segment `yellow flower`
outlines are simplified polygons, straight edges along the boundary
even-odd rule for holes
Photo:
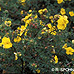
[[[21,14],[23,14],[23,10],[22,9]]]
[[[21,52],[17,52],[17,53],[20,57],[22,55]]]
[[[17,43],[21,41],[21,37],[17,36],[17,38],[14,38],[14,42],[18,42]]]
[[[32,12],[30,15],[29,13],[26,17],[25,15],[25,19],[24,17],[23,20],[25,23],[27,19],[32,16]]]
[[[44,12],[47,11],[48,13],[48,11],[45,7],[42,11]]]
[[[30,24],[31,20],[31,19],[27,20],[26,19],[25,24]]]
[[[54,48],[54,46],[51,47]]]
[[[57,35],[55,34],[58,32],[54,31],[50,33],[53,35]]]
[[[51,20],[51,24],[52,23],[55,21]]]
[[[45,26],[42,30],[41,34],[43,34],[47,32],[48,31],[46,27]]]
[[[45,27],[41,30],[46,30],[46,27]]]
[[[34,66],[37,67],[37,65]]]
[[[0,6],[0,10],[1,12],[1,8]]]
[[[49,31],[48,29],[49,33],[53,34],[51,35],[56,35],[57,32],[56,31],[55,32],[56,28],[54,25],[53,28],[51,24],[47,24],[49,29]]]
[[[3,46],[3,48],[7,49],[12,47],[12,43],[10,42],[10,38],[4,37],[2,39],[2,43],[0,43],[0,46],[4,45]]]
[[[38,39],[41,39],[41,37],[38,37]]]
[[[15,56],[15,60],[19,59],[18,58],[17,53],[14,52]]]
[[[57,3],[60,4],[64,1],[62,0],[57,0]]]
[[[41,9],[37,12],[39,12],[39,14],[43,14],[43,10]]]
[[[50,31],[52,35],[56,35],[57,32],[56,31],[55,32],[56,28],[54,25],[53,27],[50,27],[52,28],[48,30]]]
[[[72,40],[73,45],[74,44],[74,40]]]
[[[20,0],[21,2],[25,2],[27,0]]]
[[[66,15],[63,15],[64,20],[65,19],[69,19],[68,18]],[[61,16],[60,15],[60,17],[61,17]]]
[[[58,18],[62,16],[62,15],[57,14],[53,16],[55,17],[53,18]]]
[[[42,34],[46,33],[44,32],[44,31],[40,33]]]
[[[74,74],[74,71],[72,71],[71,74]]]
[[[7,36],[9,33],[6,33]]]
[[[6,24],[4,25],[11,26],[11,21],[5,21],[4,23]]]
[[[20,30],[20,27],[18,27],[17,30]]]
[[[26,29],[26,32],[23,34],[26,36],[29,29]]]
[[[25,26],[23,25],[21,25],[21,28],[19,27],[16,29],[20,30],[20,34],[17,34],[21,36],[24,32],[28,24],[25,24]]]
[[[56,55],[55,54],[54,60],[55,58],[55,64],[58,63],[58,59]]]
[[[34,19],[35,19],[39,16],[35,15]]]
[[[40,70],[39,69],[35,70],[38,72],[36,73],[40,73]]]
[[[43,14],[43,12],[47,11],[48,13],[48,11],[45,7],[44,9],[40,9],[38,12],[40,13],[38,14]]]
[[[46,15],[42,15],[46,18],[48,18],[48,16]]]
[[[22,54],[19,54],[20,57]]]
[[[49,16],[49,19],[53,19],[53,16]]]
[[[32,10],[29,10],[29,12],[32,12]]]
[[[50,23],[46,25],[49,27],[47,28],[51,29],[51,27],[52,27]]]
[[[67,25],[65,24],[59,24],[58,23],[57,28],[63,30],[65,29]]]
[[[24,6],[26,3],[25,2],[21,2],[22,5]]]
[[[74,16],[74,12],[72,11],[70,11],[69,14],[70,16]]]
[[[64,7],[63,9],[62,7],[60,12],[62,15],[66,14]]]
[[[68,55],[70,55],[68,54],[73,55],[74,49],[70,48],[72,47],[68,47],[66,48],[65,48],[67,56]]]
[[[60,17],[57,22],[58,22],[57,28],[63,30],[64,30],[69,22],[66,18],[67,17],[61,16]]]
[[[66,42],[62,48],[67,48],[67,44]]]
[[[44,26],[43,22],[42,21],[41,19],[40,21],[40,25]]]

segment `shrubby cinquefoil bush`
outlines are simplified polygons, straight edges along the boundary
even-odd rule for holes
[[[74,36],[74,1],[72,0],[0,0],[0,72],[3,71],[1,72],[7,71],[7,73],[12,73],[31,74],[39,74],[37,73],[44,74],[70,74],[68,73],[74,74]],[[70,71],[62,71],[63,68],[68,68],[72,70]]]

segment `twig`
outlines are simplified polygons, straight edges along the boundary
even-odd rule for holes
[[[73,63],[71,62],[70,61],[67,65],[67,66]]]

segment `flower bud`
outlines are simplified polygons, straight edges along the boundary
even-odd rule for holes
[[[74,40],[72,40],[73,45],[74,44]]]

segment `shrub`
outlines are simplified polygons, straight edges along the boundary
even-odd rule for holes
[[[66,68],[73,69],[74,65],[74,33],[74,18],[74,1],[66,0],[2,0],[2,1],[0,0],[0,67],[1,71],[2,69],[7,71],[10,73],[23,73],[28,74],[32,73],[37,74],[35,73],[46,74],[52,73],[50,74],[69,74],[69,72],[63,71],[62,72],[62,68]],[[70,71],[71,74],[73,74],[73,71]]]

